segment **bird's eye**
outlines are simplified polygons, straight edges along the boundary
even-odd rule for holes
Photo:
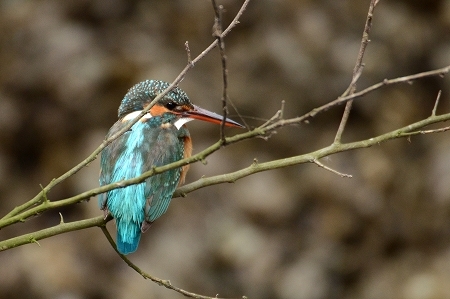
[[[165,106],[168,110],[172,110],[176,108],[177,106],[178,105],[174,102],[168,102]]]

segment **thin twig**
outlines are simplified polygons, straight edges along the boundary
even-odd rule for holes
[[[356,85],[359,78],[361,76],[364,65],[363,64],[363,59],[365,52],[367,46],[369,42],[369,34],[372,26],[372,22],[374,9],[378,2],[377,0],[371,0],[362,38],[360,48],[355,66],[353,72],[351,83],[343,95],[345,96],[353,94],[356,90]],[[340,143],[346,125],[349,117],[353,102],[354,101],[350,100],[346,104],[342,118],[335,137],[334,143]]]
[[[190,50],[189,43],[187,40],[185,43],[185,48],[187,55],[188,64],[192,64],[191,52]]]
[[[450,65],[442,68],[410,75],[396,78],[392,79],[385,79],[378,83],[368,87],[363,90],[354,93],[347,96],[339,97],[335,100],[321,106],[313,109],[309,112],[297,118],[298,122],[304,121],[305,119],[315,117],[318,113],[322,113],[333,107],[361,97],[378,89],[385,86],[397,84],[402,83],[410,83],[416,80],[429,77],[437,76],[442,77],[450,71]]]
[[[342,173],[335,170],[323,164],[318,160],[316,159],[312,159],[311,162],[314,163],[320,167],[331,172],[340,176],[341,177],[352,178],[352,175]]]
[[[225,125],[228,112],[227,109],[227,105],[228,95],[227,91],[228,87],[228,79],[227,58],[225,52],[225,44],[224,39],[222,36],[222,19],[223,5],[217,5],[216,0],[211,0],[214,9],[215,17],[213,28],[213,36],[217,39],[220,56],[221,60],[222,70],[223,85],[222,104],[222,114],[223,116],[220,127],[220,139],[225,143]]]
[[[445,127],[436,129],[426,130],[422,130],[411,132],[403,133],[402,132],[401,137],[408,137],[420,134],[428,134],[445,132],[449,130],[450,130],[450,126]]]
[[[282,100],[281,103],[280,114],[279,119],[281,119],[279,120],[284,119],[284,114],[285,104],[285,100]]]
[[[433,108],[431,116],[436,116],[437,108],[439,104],[439,102],[441,95],[441,91],[440,89],[436,98],[435,104]]]
[[[283,99],[281,102],[281,106],[280,110],[277,111],[271,118],[261,125],[260,124],[259,128],[264,128],[270,124],[271,124],[276,120],[282,120],[283,118],[284,112],[285,102]]]
[[[338,128],[337,132],[335,136],[334,143],[338,144],[341,143],[341,139],[350,114],[353,103],[353,100],[351,100],[347,102],[344,109],[343,115],[341,119],[340,124]],[[353,93],[353,91],[350,92]]]

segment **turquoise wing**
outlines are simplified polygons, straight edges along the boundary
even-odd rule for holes
[[[145,207],[145,220],[150,223],[154,221],[167,211],[169,205],[173,194],[179,184],[181,172],[181,168],[175,168],[154,176],[146,180],[145,189],[146,204]],[[154,136],[156,141],[152,147],[150,156],[154,158],[148,160],[148,170],[153,166],[162,166],[182,159],[184,155],[184,144],[181,138],[179,137],[175,127],[159,130],[158,136]]]
[[[124,151],[125,147],[125,142],[123,142],[124,137],[123,135],[117,139],[102,150],[101,154],[100,163],[100,171],[99,182],[100,186],[108,185],[113,182],[113,175],[115,166],[120,156]],[[111,128],[105,138],[108,138],[123,128],[124,125],[121,121],[117,121]],[[98,204],[101,209],[105,209],[107,204],[108,192],[98,195]]]

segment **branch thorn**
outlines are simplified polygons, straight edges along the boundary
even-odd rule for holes
[[[320,167],[325,169],[344,178],[350,178],[354,177],[352,175],[339,172],[323,164],[316,159],[315,158],[310,160],[312,161],[310,162],[314,163]]]
[[[40,247],[41,247],[40,243],[34,238],[30,238],[30,243],[34,243],[38,245]]]
[[[436,116],[436,113],[439,102],[441,96],[441,92],[443,91],[439,90],[439,92],[438,92],[434,107],[433,108],[431,116],[434,117],[432,116]]]

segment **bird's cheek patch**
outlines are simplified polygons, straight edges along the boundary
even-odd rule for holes
[[[169,112],[169,110],[165,107],[161,105],[155,104],[150,110],[151,115],[155,116],[159,116],[167,112]]]
[[[122,120],[122,122],[126,122],[127,121],[132,120],[138,116],[142,111],[143,110],[138,110],[140,111],[135,111],[126,115]],[[148,113],[141,118],[141,120],[146,120],[152,117],[152,114]]]

